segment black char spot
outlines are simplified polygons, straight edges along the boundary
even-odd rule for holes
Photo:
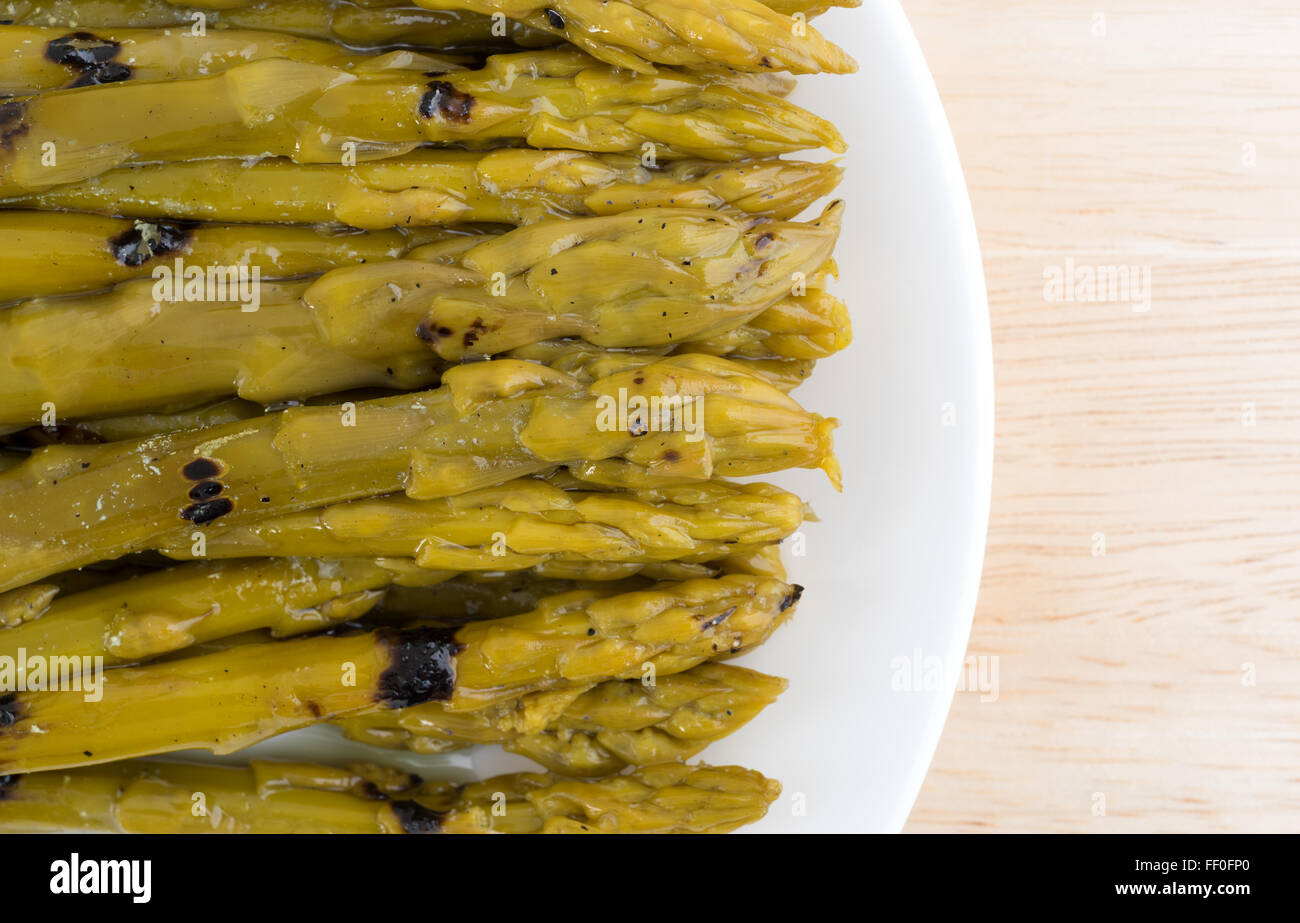
[[[220,462],[206,457],[198,457],[187,463],[181,470],[182,475],[190,480],[199,481],[213,478],[223,473],[224,469]]]
[[[209,499],[219,495],[224,489],[224,485],[218,481],[210,480],[206,480],[195,485],[188,493],[189,498],[196,501]]]
[[[45,57],[54,63],[66,66],[77,71],[84,71],[95,68],[115,58],[120,51],[120,44],[111,40],[100,38],[88,32],[81,31],[68,34],[52,40],[46,46]]]
[[[400,800],[391,802],[392,810],[403,830],[409,834],[433,834],[440,832],[443,814],[433,810],[413,800]]]
[[[421,99],[419,106],[419,114],[425,118],[431,118],[436,114],[448,121],[460,124],[468,123],[475,100],[473,96],[460,91],[448,82],[435,80],[428,83],[428,89]]]
[[[563,30],[566,24],[564,19],[560,13],[554,9],[546,8],[545,14],[550,25],[556,29]]]
[[[680,453],[676,450],[670,449],[663,454],[664,461],[671,463],[675,463],[681,459]]]
[[[19,702],[15,693],[11,693],[0,697],[0,730],[13,726],[23,717],[24,709],[21,702]]]
[[[180,512],[180,517],[199,525],[212,521],[234,510],[234,503],[226,497],[193,503]]]
[[[706,630],[715,627],[723,622],[736,612],[737,607],[733,606],[720,614],[706,620],[701,625],[701,630]]]
[[[454,333],[451,328],[438,325],[431,319],[425,319],[418,324],[415,331],[418,338],[435,345],[442,339],[450,336]]]
[[[391,666],[380,675],[377,699],[389,708],[402,708],[435,700],[445,701],[452,696],[455,686],[454,658],[465,648],[455,638],[455,631],[444,628],[415,628],[406,630],[382,629],[376,633],[379,641],[391,648]]]
[[[177,223],[157,223],[138,221],[124,232],[109,240],[109,247],[115,259],[124,266],[137,267],[155,257],[178,252],[187,246],[190,235],[190,227]]]
[[[755,245],[755,249],[760,250],[765,248],[774,238],[774,234],[770,232],[765,232],[756,239]]]
[[[800,585],[793,585],[791,593],[782,599],[779,607],[782,613],[798,602],[802,595],[804,588]]]
[[[476,318],[471,324],[469,329],[463,334],[463,346],[468,349],[473,346],[482,333],[486,332],[487,328],[481,320]]]
[[[17,787],[21,777],[17,774],[0,775],[0,801],[5,800]]]
[[[0,147],[9,150],[13,150],[15,139],[27,133],[30,126],[25,122],[26,106],[22,101],[13,100],[0,104]]]
[[[111,62],[84,72],[70,84],[68,88],[75,88],[121,82],[131,79],[133,72],[129,66],[115,62]]]

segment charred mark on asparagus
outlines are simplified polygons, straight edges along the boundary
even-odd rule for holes
[[[68,86],[74,88],[120,82],[128,80],[134,75],[130,66],[115,62],[110,63],[85,71]]]
[[[47,43],[44,55],[51,62],[66,67],[78,76],[70,86],[74,88],[129,80],[133,73],[130,67],[114,60],[121,51],[121,43],[99,37],[89,32],[79,31],[54,39]]]
[[[800,600],[804,589],[801,585],[796,584],[792,586],[792,592],[781,600],[780,607],[780,611],[784,612]]]
[[[13,151],[15,140],[28,132],[30,127],[25,120],[26,106],[22,101],[12,100],[0,104],[0,148]]]
[[[547,7],[545,14],[550,25],[554,28],[559,30],[563,30],[566,24],[562,15],[557,11]]]
[[[435,700],[444,701],[451,698],[455,687],[455,672],[454,659],[465,647],[456,640],[454,631],[444,628],[415,628],[403,630],[385,629],[377,633],[379,640],[392,648],[392,665],[379,677],[378,700],[390,708],[402,708]]]
[[[23,704],[19,702],[16,693],[10,693],[0,697],[0,730],[14,726],[23,717],[24,711]]]
[[[737,611],[737,607],[733,606],[725,611],[702,622],[701,626],[701,630],[707,630],[715,627],[723,622]]]
[[[218,481],[209,480],[200,482],[193,487],[188,494],[189,498],[197,501],[210,499],[219,495],[224,489],[225,485]]]
[[[461,124],[468,124],[471,112],[476,100],[473,96],[458,90],[448,82],[435,80],[428,83],[428,89],[421,99],[419,106],[419,114],[425,118],[431,118],[436,114],[444,120]]]
[[[82,71],[96,67],[113,59],[119,54],[121,46],[118,42],[98,37],[89,32],[79,31],[51,40],[46,46],[45,57],[54,63],[68,67],[77,71]]]
[[[199,525],[205,524],[231,512],[234,508],[234,503],[228,498],[218,498],[199,502],[192,504],[181,511],[180,517]]]
[[[109,240],[109,249],[118,263],[130,267],[138,267],[155,257],[178,252],[187,247],[190,239],[190,228],[178,223],[160,223],[137,221],[132,227]]]
[[[454,331],[447,326],[439,325],[431,318],[427,318],[419,323],[416,328],[416,336],[423,341],[433,344],[437,343],[442,339],[451,336]]]
[[[443,817],[442,813],[433,810],[413,800],[391,801],[391,808],[398,821],[406,834],[431,834],[440,832]]]
[[[18,784],[20,776],[16,774],[4,774],[0,776],[0,801],[5,800],[11,792],[15,790]]]
[[[186,464],[181,470],[181,474],[187,479],[197,481],[212,479],[224,473],[224,468],[219,461],[204,457],[198,457]]]
[[[477,340],[482,333],[487,331],[488,327],[484,324],[480,318],[476,318],[471,324],[469,329],[463,334],[463,344],[466,348],[470,348]]]

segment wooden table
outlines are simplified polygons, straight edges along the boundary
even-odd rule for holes
[[[1300,12],[1293,0],[1112,3],[903,0],[947,108],[972,195],[988,280],[996,366],[997,444],[988,553],[969,654],[998,658],[998,698],[959,692],[907,831],[1300,831]],[[1084,286],[1089,270],[1100,272],[1106,285]]]

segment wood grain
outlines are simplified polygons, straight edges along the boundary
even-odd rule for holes
[[[947,108],[971,191],[988,280],[996,365],[997,443],[988,554],[969,654],[998,657],[998,699],[960,692],[907,831],[1300,831],[1300,44],[1300,13],[1292,2],[1105,3],[903,0]],[[1129,266],[1150,272],[1150,308],[1112,300],[1051,300],[1044,277],[1069,262],[1078,267]]]

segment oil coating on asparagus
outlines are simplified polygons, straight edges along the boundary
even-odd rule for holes
[[[400,257],[411,247],[439,239],[450,232],[422,230],[417,234],[395,230],[345,233],[338,230],[270,225],[253,230],[246,226],[195,225],[172,221],[146,221],[71,213],[0,209],[0,248],[4,254],[5,273],[0,273],[0,302],[97,290],[131,278],[148,277],[157,265],[172,266],[177,256],[194,266],[246,267],[266,280],[321,273],[333,268]]]
[[[286,637],[314,631],[361,616],[382,600],[385,589],[397,582],[426,586],[445,581],[456,574],[416,568],[406,561],[369,559],[323,560],[282,558],[262,560],[189,563],[70,594],[50,597],[19,624],[0,630],[0,656],[19,658],[19,651],[77,657],[103,657],[106,665],[140,662],[194,645],[256,630],[267,630],[274,637]],[[27,586],[3,596],[27,591]]]
[[[102,657],[108,665],[139,662],[194,645],[257,630],[281,637],[310,632],[363,615],[382,601],[389,587],[439,587],[433,594],[453,596],[444,583],[460,572],[559,571],[598,578],[641,572],[640,565],[673,561],[716,564],[729,556],[742,561],[755,549],[789,536],[803,519],[800,499],[769,485],[710,482],[701,486],[630,492],[564,491],[537,479],[528,478],[447,500],[414,502],[401,497],[359,502],[228,529],[213,524],[200,547],[192,543],[166,549],[173,557],[245,558],[231,561],[197,561],[66,594],[53,585],[34,583],[0,595],[1,656],[19,657],[20,650],[80,657]],[[426,605],[409,616],[432,617]],[[319,558],[289,556],[292,548]],[[324,547],[339,552],[322,560]]]
[[[699,485],[628,491],[563,490],[536,478],[523,478],[501,485],[437,500],[413,500],[402,495],[366,500],[230,526],[215,521],[207,530],[200,554],[189,540],[162,544],[159,549],[173,558],[384,556],[413,559],[421,568],[455,571],[502,571],[528,569],[551,561],[568,564],[641,563],[675,560],[708,562],[789,537],[802,523],[803,505],[797,496],[768,484],[734,484],[716,480]]]
[[[490,144],[523,140],[533,148],[565,148],[595,152],[631,152],[660,159],[691,157],[730,161],[824,146],[843,152],[844,143],[833,125],[784,100],[703,74],[665,71],[656,75],[632,75],[604,65],[575,50],[556,50],[492,56],[480,70],[414,78],[408,72],[376,70],[356,72],[284,59],[257,60],[208,77],[161,82],[118,82],[8,100],[0,105],[0,195],[13,196],[85,179],[133,162],[179,161],[199,158],[285,156],[301,163],[344,163],[350,155],[361,161],[403,155],[428,142]]]
[[[415,0],[416,5],[433,10],[469,11],[486,17],[503,16],[573,43],[610,64],[653,73],[655,63],[697,67],[725,67],[738,70],[789,70],[796,73],[846,73],[856,69],[852,58],[805,24],[773,9],[773,5],[817,11],[832,4],[782,0],[769,6],[754,0],[729,0],[724,5],[707,0],[478,0]],[[201,4],[223,9],[250,5],[253,0],[208,0]]]
[[[198,161],[122,167],[89,179],[0,203],[23,208],[77,210],[167,221],[338,223],[370,229],[468,222],[522,224],[548,217],[611,214],[641,207],[725,208],[789,219],[835,188],[842,172],[837,165],[770,158],[729,163],[694,160],[672,161],[651,169],[627,155],[512,148],[486,151],[421,150],[399,157],[347,166],[336,164],[298,164],[286,159],[269,159],[250,164],[239,161]]]
[[[101,29],[94,33],[51,27],[8,25],[0,30],[0,94],[20,95],[130,80],[172,80],[214,75],[236,65],[271,58],[284,58],[351,71],[360,68],[406,69],[420,74],[431,71],[448,72],[464,69],[460,61],[445,56],[399,50],[381,58],[349,52],[335,43],[274,32],[215,30],[197,35],[191,28],[161,29]]]
[[[513,617],[468,623],[456,629],[438,627],[384,628],[361,634],[236,645],[216,653],[109,671],[100,677],[96,701],[69,690],[14,692],[0,699],[0,773],[41,771],[197,748],[225,754],[295,728],[385,708],[402,708],[436,701],[453,711],[473,711],[493,707],[544,690],[679,673],[721,654],[734,654],[762,643],[797,603],[801,588],[770,578],[739,574],[656,586],[645,591],[611,597],[580,591],[547,598],[536,610]]]
[[[463,9],[487,15],[499,13],[565,39],[610,64],[643,72],[654,72],[656,64],[696,67],[723,67],[739,70],[788,70],[795,73],[847,73],[857,69],[854,60],[812,28],[753,0],[605,0],[417,0],[418,5],[432,9]]]
[[[510,45],[531,48],[546,47],[560,41],[553,32],[536,29],[520,21],[459,10],[430,9],[413,6],[410,0],[243,0],[237,4],[197,3],[186,6],[164,0],[6,0],[0,7],[15,24],[87,29],[195,26],[195,13],[202,11],[204,27],[270,30],[338,41],[356,47],[393,45],[434,47],[461,51],[504,50]],[[813,17],[832,7],[857,6],[861,0],[768,0],[763,4],[781,15]]]
[[[110,833],[397,834],[466,833],[722,833],[761,819],[781,791],[778,783],[741,767],[663,764],[600,780],[579,780],[526,772],[465,784],[429,780],[364,763],[342,769],[311,764],[252,761],[245,767],[138,761],[19,776],[0,776],[0,832],[88,831]]]
[[[778,222],[755,218],[737,220],[706,210],[666,208],[639,209],[597,218],[543,222],[476,242],[451,265],[423,258],[417,249],[410,259],[341,268],[318,279],[303,295],[332,343],[366,341],[373,352],[392,352],[396,343],[378,340],[374,326],[409,336],[413,318],[422,336],[441,358],[452,360],[497,353],[551,338],[578,337],[596,346],[629,347],[676,344],[706,338],[741,324],[791,293],[800,278],[816,275],[829,258],[838,237],[843,207],[837,200],[811,222]],[[448,276],[459,271],[460,286],[449,292]]]
[[[36,450],[23,464],[0,475],[0,592],[67,570],[153,546],[213,521],[242,522],[400,490],[416,500],[445,497],[561,468],[590,483],[624,487],[647,487],[767,473],[793,467],[822,468],[838,487],[839,470],[830,445],[835,421],[810,413],[764,379],[725,359],[687,354],[622,368],[595,363],[577,375],[510,358],[450,368],[437,390],[336,406],[298,407],[231,424],[97,446],[49,446]]]
[[[196,29],[196,13],[202,13],[203,29],[248,29],[274,31],[336,41],[355,47],[396,45],[423,46],[461,51],[508,50],[510,45],[533,48],[557,44],[554,36],[512,20],[487,17],[461,11],[435,11],[415,7],[407,0],[352,2],[345,0],[260,0],[215,8],[216,4],[179,5],[163,0],[6,0],[0,7],[15,24],[67,28],[91,29],[184,27]]]
[[[348,737],[375,746],[436,754],[472,744],[500,743],[508,750],[529,757],[551,771],[569,776],[592,777],[617,773],[628,767],[691,759],[713,741],[729,735],[752,719],[784,690],[786,681],[729,664],[709,662],[646,684],[639,679],[606,681],[586,689],[563,689],[531,694],[496,708],[472,712],[454,712],[434,703],[340,719],[336,722]]]
[[[358,263],[307,282],[198,288],[199,300],[162,304],[159,283],[141,279],[102,294],[59,300],[32,300],[0,313],[0,424],[35,423],[53,406],[62,419],[150,410],[176,411],[232,394],[264,404],[365,387],[416,388],[435,383],[445,362],[497,354],[547,338],[576,336],[601,347],[666,346],[702,340],[746,322],[790,293],[794,277],[816,273],[828,258],[838,233],[840,206],[834,202],[818,220],[806,223],[730,219],[702,209],[641,209],[607,217],[543,222],[499,235],[465,237],[473,246],[450,263],[419,259]]]

